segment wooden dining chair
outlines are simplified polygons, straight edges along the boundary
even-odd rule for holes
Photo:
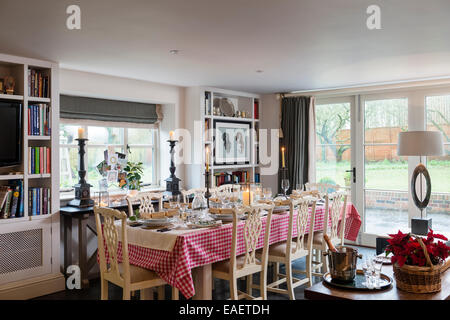
[[[150,298],[148,289],[156,287],[162,288],[168,283],[160,278],[156,272],[143,268],[132,265],[129,262],[127,234],[126,230],[127,224],[127,215],[123,212],[109,208],[100,207],[94,206],[94,212],[97,231],[99,259],[101,283],[101,300],[108,300],[108,281],[123,288],[123,300],[129,300],[132,292],[140,290],[141,294],[141,299]],[[122,262],[119,262],[118,243],[120,242],[118,229],[115,223],[116,220],[120,220],[121,224]],[[178,289],[172,287],[172,299],[178,300],[179,296]],[[109,259],[106,258],[106,250]]]
[[[294,289],[299,286],[307,284],[312,286],[312,270],[311,266],[312,260],[312,255],[313,237],[307,237],[307,234],[314,235],[314,229],[316,206],[316,202],[318,199],[310,196],[306,196],[302,198],[290,199],[290,204],[288,230],[287,240],[274,244],[269,247],[268,258],[268,262],[274,264],[274,273],[273,282],[267,285],[267,290],[276,293],[287,294],[291,300],[295,300]],[[306,257],[306,270],[297,270],[292,268],[292,261]],[[293,277],[293,273],[305,273],[307,278],[301,279]],[[280,263],[285,265],[286,274],[279,274],[279,268]],[[286,283],[287,289],[278,288],[282,283]]]
[[[229,281],[230,285],[230,300],[236,300],[244,298],[250,299],[267,300],[267,258],[270,230],[273,208],[274,204],[258,204],[248,207],[234,208],[233,213],[232,237],[230,259],[212,264],[212,272],[213,278],[217,278]],[[256,254],[256,248],[262,229],[263,222],[260,213],[264,210],[268,211],[264,236],[264,245],[261,259],[257,259]],[[241,238],[238,232],[239,216],[245,213],[247,214],[247,218],[244,223],[242,231],[242,238],[244,239],[245,251],[243,255],[237,256],[238,239]],[[260,282],[259,287],[260,293],[260,297],[254,297],[252,294],[252,275],[256,273],[260,273]],[[247,283],[247,293],[237,290],[237,279],[246,277]]]
[[[145,192],[141,192],[134,196],[127,196],[126,198],[128,205],[129,217],[134,216],[133,204],[137,202],[139,203],[139,215],[142,216],[142,215],[154,213],[155,211],[152,200],[158,200],[159,210],[163,210],[163,193]]]
[[[313,275],[317,276],[321,276],[328,271],[328,263],[327,259],[324,259],[322,253],[328,249],[327,245],[323,237],[324,233],[328,235],[333,245],[344,245],[345,228],[346,218],[346,212],[348,193],[344,191],[338,191],[333,193],[327,194],[324,196],[325,204],[325,210],[323,230],[314,233],[313,244],[313,248],[316,254],[313,263]],[[320,268],[321,272],[316,272],[314,271]],[[329,221],[329,223],[325,222]]]
[[[338,191],[339,191],[340,187],[341,189],[340,185],[336,184],[316,183],[309,183],[309,182],[305,184],[305,187],[306,191],[318,190],[320,194],[326,194]]]
[[[200,193],[204,195],[206,192],[206,188],[191,188],[193,189],[186,190],[182,190],[181,193],[183,197],[183,201],[184,203],[188,202],[188,197],[192,195],[198,194]]]

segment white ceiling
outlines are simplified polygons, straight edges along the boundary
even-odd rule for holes
[[[60,62],[62,67],[184,86],[205,85],[262,93],[337,87],[391,81],[450,76],[450,0],[444,0],[290,0],[114,0],[0,0],[0,52],[51,60]],[[78,31],[66,30],[66,7],[71,4],[80,4],[82,16],[82,29]],[[382,30],[369,31],[366,27],[366,7],[371,4],[381,5]],[[178,56],[169,54],[170,49],[180,49]],[[258,68],[265,72],[257,73]]]

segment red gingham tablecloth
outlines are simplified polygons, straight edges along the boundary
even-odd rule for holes
[[[179,290],[187,299],[195,295],[195,290],[191,270],[196,267],[210,264],[230,258],[232,231],[232,224],[228,223],[218,228],[197,230],[190,233],[178,236],[172,252],[146,248],[136,245],[129,244],[128,248],[130,264],[156,271],[162,279]],[[288,214],[272,214],[270,244],[286,240],[288,231]],[[345,233],[345,238],[352,241],[356,240],[361,224],[360,216],[353,204],[349,203],[347,207]],[[316,213],[314,231],[319,231],[323,229],[325,211],[323,206],[316,206]],[[244,254],[245,248],[242,229],[245,221],[238,226],[238,244],[237,255]],[[263,228],[258,243],[258,248],[263,247],[266,217],[263,217]],[[121,243],[119,243],[119,257],[122,257]]]

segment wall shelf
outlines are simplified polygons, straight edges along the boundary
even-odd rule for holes
[[[24,97],[20,95],[14,95],[4,94],[0,94],[0,99],[2,100],[6,100],[23,101],[24,99]]]

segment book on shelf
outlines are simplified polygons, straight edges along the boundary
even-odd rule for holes
[[[51,202],[50,189],[48,188],[30,188],[28,192],[28,212],[33,216],[42,215],[46,215],[50,213]]]
[[[28,106],[28,135],[35,136],[51,136],[50,106],[46,104],[38,104],[36,105],[32,105]]]
[[[206,115],[210,115],[212,114],[211,111],[211,93],[209,92],[205,92],[205,113]]]
[[[47,147],[28,147],[28,174],[51,174],[51,148]]]
[[[28,95],[31,97],[40,97],[49,98],[50,86],[49,76],[48,76],[37,70],[32,69],[28,69]]]
[[[4,219],[12,218],[23,217],[24,213],[23,208],[23,180],[14,180],[9,182],[10,185],[6,186],[1,186],[0,189],[1,218]]]
[[[256,99],[254,102],[254,117],[255,119],[259,119],[259,103]]]

